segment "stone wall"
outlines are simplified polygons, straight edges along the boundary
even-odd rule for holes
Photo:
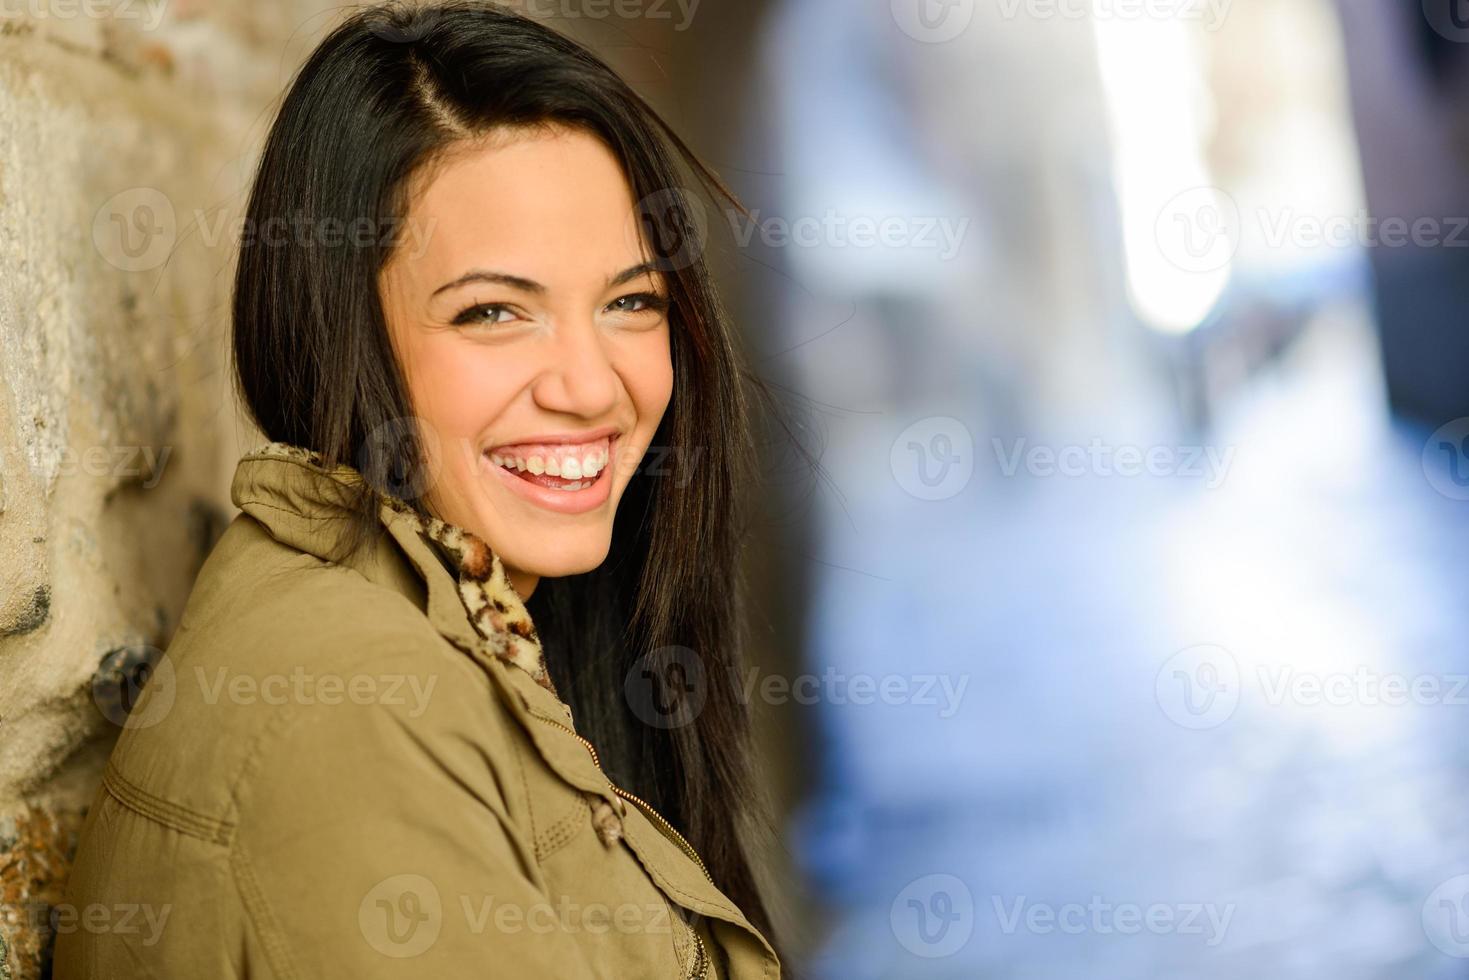
[[[224,347],[234,243],[248,180],[271,108],[294,66],[338,15],[321,0],[0,0],[0,514],[0,980],[45,976],[51,917],[80,825],[131,687],[172,633],[199,564],[229,516],[228,479],[242,444],[254,441],[234,411]]]
[[[245,195],[271,111],[300,60],[351,5],[315,0],[0,0],[0,593],[0,980],[46,976],[53,917],[77,834],[131,696],[173,633],[196,571],[233,511],[226,492],[238,455],[258,440],[235,409],[226,354],[229,290]],[[582,39],[628,77],[729,178],[765,168],[760,148],[739,148],[750,89],[751,45],[764,0],[609,3],[605,0],[514,0],[509,4]],[[757,624],[757,656],[786,661],[798,630],[779,614]],[[770,753],[782,811],[799,791],[785,751]],[[771,717],[760,725],[766,746],[789,744],[790,720]],[[725,284],[740,318],[759,323],[738,281]],[[755,608],[785,608],[763,592]]]

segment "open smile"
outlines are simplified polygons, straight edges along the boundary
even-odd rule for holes
[[[598,507],[609,498],[611,486],[611,458],[619,433],[610,431],[603,433],[588,433],[581,437],[545,438],[520,443],[500,445],[485,451],[484,458],[513,491],[541,507],[564,513],[581,513]]]

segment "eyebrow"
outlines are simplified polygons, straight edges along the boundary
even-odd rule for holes
[[[481,282],[505,286],[534,294],[544,294],[548,291],[545,285],[527,278],[490,270],[474,269],[439,287],[432,293],[431,297],[473,282]],[[649,261],[628,268],[609,278],[606,285],[608,289],[619,286],[656,271],[657,267],[655,262]]]

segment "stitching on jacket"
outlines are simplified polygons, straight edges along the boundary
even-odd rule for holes
[[[660,871],[651,864],[633,846],[632,850],[647,873],[660,888],[677,899],[682,899],[681,904],[693,911],[698,911],[694,904],[709,907],[726,914],[743,915],[733,904],[726,902],[722,903],[703,898],[686,892],[674,884]],[[757,935],[758,931],[751,925],[748,930]],[[764,953],[764,944],[760,943],[762,953]],[[654,830],[663,836],[655,826]]]
[[[666,876],[658,872],[657,879],[661,880],[665,889],[679,898],[694,903],[714,908],[721,911],[730,911],[726,907],[699,897],[684,891],[667,880]],[[650,868],[648,873],[653,874]]]
[[[240,787],[254,772],[259,764],[259,755],[266,740],[278,736],[278,730],[298,720],[300,716],[298,711],[282,710],[273,713],[252,737],[239,767],[229,785],[230,798],[238,808]]]
[[[526,809],[530,826],[530,836],[537,861],[541,861],[541,856],[536,828],[535,810],[529,786],[529,782],[521,750],[518,745],[512,744],[511,749],[520,778],[526,804]]]
[[[657,882],[663,882],[669,892],[677,893],[678,897],[702,904],[724,912],[744,915],[729,901],[721,902],[704,898],[685,892],[677,887],[659,870],[655,869],[656,862],[650,863],[640,852],[637,847],[633,845],[632,850],[649,875]],[[644,815],[643,822],[672,849],[677,850],[678,845]]]
[[[726,913],[742,914],[732,904],[715,902],[686,892],[668,880],[667,876],[647,861],[635,848],[631,848],[648,875],[662,889],[677,898],[685,900],[682,904],[693,911],[697,911],[690,903],[701,905]]]
[[[262,889],[251,868],[242,846],[237,842],[230,852],[230,864],[244,906],[274,972],[282,980],[293,980],[296,972],[280,928],[271,911]]]
[[[540,861],[548,858],[574,840],[581,830],[590,825],[586,818],[590,809],[584,794],[577,793],[573,799],[570,811],[553,824],[536,840],[537,856]]]
[[[672,943],[681,974],[689,971],[690,965],[688,961],[691,948],[694,942],[693,933],[694,927],[686,920],[666,897],[660,896],[669,914],[670,922],[678,923],[672,927],[673,938]]]
[[[110,795],[126,808],[144,817],[184,834],[210,842],[225,845],[229,844],[233,836],[234,824],[230,821],[209,817],[144,790],[126,779],[110,763],[103,774],[103,784]]]
[[[529,822],[530,837],[537,862],[541,863],[576,837],[576,833],[585,823],[584,817],[590,809],[583,794],[575,793],[571,811],[555,821],[543,830],[538,830],[537,824],[535,798],[530,789],[530,782],[522,748],[516,743],[512,748],[525,797]]]
[[[237,837],[231,844],[230,864],[244,906],[273,970],[283,980],[292,980],[297,976],[285,935],[272,911],[263,889],[255,875],[244,845]],[[259,767],[262,749],[269,739],[283,737],[283,730],[302,719],[301,711],[283,710],[272,715],[251,740],[243,761],[230,784],[230,797],[238,807],[241,786],[249,781]]]
[[[273,970],[281,980],[293,980],[297,976],[285,935],[271,909],[263,889],[253,871],[244,844],[236,837],[230,852],[230,864],[244,906]],[[284,710],[273,714],[254,736],[245,752],[244,759],[230,784],[230,797],[238,808],[242,783],[246,785],[259,767],[261,752],[268,739],[283,737],[282,730],[304,717],[299,711]]]

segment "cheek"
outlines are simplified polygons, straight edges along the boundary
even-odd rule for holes
[[[495,357],[449,333],[434,333],[419,342],[409,359],[408,382],[415,411],[427,432],[426,441],[435,442],[439,453],[449,457],[473,457],[473,453],[456,453],[457,448],[475,446],[488,420],[498,417],[514,398],[517,390],[514,358]]]
[[[673,384],[673,370],[668,330],[666,328],[641,338],[627,350],[619,371],[637,414],[639,426],[650,435],[657,427],[671,399]]]

